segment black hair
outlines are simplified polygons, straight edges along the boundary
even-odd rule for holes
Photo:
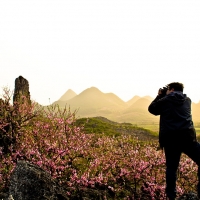
[[[176,91],[180,91],[183,92],[184,86],[182,83],[177,82],[173,82],[167,85],[169,90],[173,89],[172,88]]]

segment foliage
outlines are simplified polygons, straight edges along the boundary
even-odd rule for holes
[[[164,156],[162,151],[157,151],[157,145],[153,142],[141,145],[137,138],[131,134],[119,134],[115,127],[125,129],[132,126],[129,124],[114,124],[112,129],[112,122],[107,127],[104,123],[100,123],[99,119],[92,119],[92,124],[97,122],[100,129],[93,129],[91,132],[90,126],[87,127],[85,122],[80,120],[76,120],[75,113],[71,113],[69,109],[60,110],[58,106],[50,106],[45,110],[39,107],[33,102],[31,104],[16,102],[12,105],[10,102],[10,94],[6,90],[1,104],[0,125],[0,130],[2,135],[10,139],[6,146],[7,150],[5,152],[5,144],[1,145],[0,150],[0,189],[3,190],[8,186],[10,176],[18,160],[24,160],[29,161],[39,166],[50,173],[52,177],[58,180],[63,187],[70,188],[68,195],[70,196],[78,194],[80,187],[96,189],[108,191],[112,199],[164,199],[165,181],[165,163]],[[179,195],[194,188],[197,181],[196,177],[196,165],[185,157],[182,157],[179,170],[179,177],[177,185],[177,189]],[[110,131],[106,132],[107,128]]]

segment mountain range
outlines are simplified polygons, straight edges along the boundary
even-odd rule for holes
[[[76,116],[80,118],[85,117],[91,117],[102,116],[114,121],[119,122],[128,122],[134,124],[140,125],[145,124],[158,124],[159,120],[159,116],[154,116],[148,112],[148,107],[151,102],[153,98],[149,96],[139,97],[140,96],[135,96],[131,99],[129,101],[125,102],[113,93],[102,93],[99,89],[95,87],[90,87],[92,88],[88,88],[79,94],[77,94],[72,90],[67,90],[65,94],[64,94],[56,101],[52,104],[58,104],[60,108],[64,108],[65,106],[69,107],[72,112],[76,110],[77,112]],[[200,122],[200,103],[196,104],[192,102],[192,108],[193,120],[196,122]]]
[[[129,101],[125,102],[116,95],[112,93],[102,93],[99,89],[95,87],[90,87],[92,88],[88,88],[79,94],[77,94],[72,90],[67,90],[65,94],[64,94],[56,101],[52,104],[59,104],[60,108],[64,108],[65,106],[70,107],[70,111],[76,111],[77,112],[76,116],[80,118],[85,117],[92,117],[101,116],[117,122],[126,122],[134,124],[158,124],[159,120],[159,116],[154,116],[148,112],[148,107],[151,102],[153,98],[149,96],[139,97],[140,96],[135,96],[131,99]],[[200,122],[200,103],[192,103],[192,108],[193,120],[196,122]]]

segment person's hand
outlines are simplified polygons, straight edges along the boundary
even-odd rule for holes
[[[161,89],[162,91],[161,87],[158,91],[158,95],[162,94]]]

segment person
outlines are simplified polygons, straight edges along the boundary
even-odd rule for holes
[[[197,142],[195,128],[192,120],[191,109],[191,99],[185,94],[183,94],[184,84],[177,82],[172,82],[165,87],[161,89],[159,89],[157,97],[152,101],[148,108],[149,112],[154,115],[160,115],[159,134],[159,142],[160,148],[164,150],[166,162],[166,193],[167,199],[172,200],[176,199],[176,183],[177,175],[176,175],[180,159],[182,153],[184,153],[192,159],[198,166],[198,178],[200,182],[200,144]],[[197,183],[197,190],[199,197],[200,195],[200,183]]]

